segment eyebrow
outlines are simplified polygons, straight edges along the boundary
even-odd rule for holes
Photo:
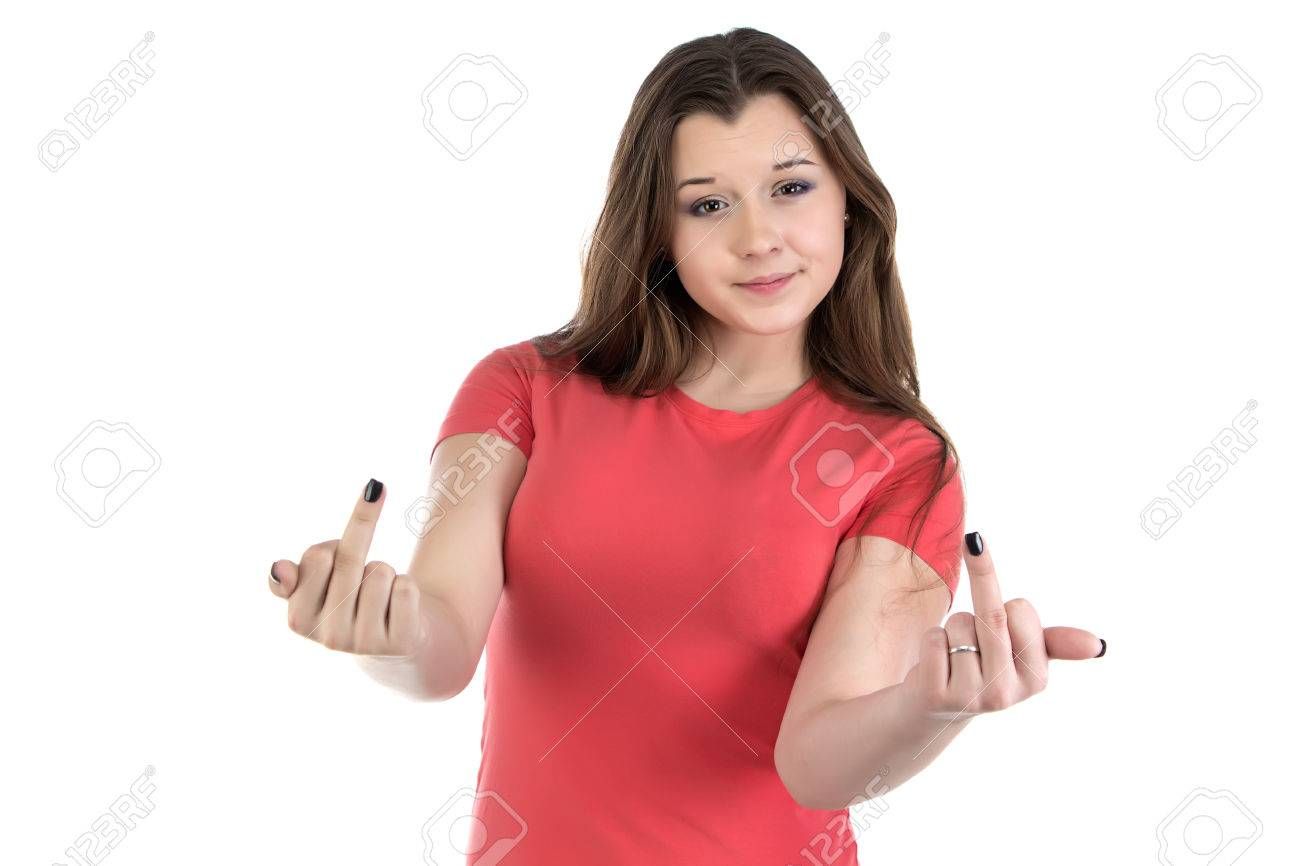
[[[775,172],[789,169],[799,165],[805,165],[816,166],[817,163],[801,157],[797,157],[790,160],[774,164],[771,170]],[[716,177],[695,177],[684,180],[677,185],[676,191],[680,191],[683,188],[689,185],[704,185],[716,183]]]

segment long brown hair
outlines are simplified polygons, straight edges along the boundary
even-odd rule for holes
[[[689,370],[702,311],[685,290],[667,253],[673,225],[674,191],[670,144],[677,122],[691,114],[704,111],[733,124],[753,96],[782,94],[798,108],[805,130],[820,137],[831,168],[846,187],[848,218],[842,267],[834,286],[809,316],[805,350],[814,375],[835,401],[864,411],[916,419],[936,436],[931,491],[913,519],[912,555],[921,526],[938,491],[959,471],[955,446],[921,400],[910,321],[895,261],[896,214],[893,200],[870,163],[850,119],[825,77],[801,51],[769,33],[738,27],[723,34],[700,37],[671,49],[642,82],[621,133],[609,174],[605,201],[583,262],[580,306],[566,326],[531,341],[545,359],[577,354],[576,371],[600,378],[607,393],[644,396],[660,393]]]

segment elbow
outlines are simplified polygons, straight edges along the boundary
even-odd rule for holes
[[[434,670],[427,673],[422,679],[422,687],[417,695],[412,697],[416,700],[422,702],[442,702],[450,700],[463,692],[473,680],[475,669],[470,668],[467,672],[463,670],[450,674]]]
[[[419,699],[424,702],[445,702],[457,696],[465,690],[469,684],[469,680],[457,685],[429,688],[425,692]]]
[[[824,798],[810,783],[812,774],[807,765],[806,755],[789,736],[779,735],[774,752],[774,763],[779,778],[792,799],[800,806],[806,809],[821,810],[839,808],[835,805],[827,803]]]

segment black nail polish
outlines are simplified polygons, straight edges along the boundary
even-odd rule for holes
[[[281,580],[274,574],[274,562],[271,567],[269,576],[272,581],[277,584],[281,584]]]
[[[972,555],[979,556],[983,551],[983,542],[979,532],[973,531],[965,535],[965,539],[968,549]]]
[[[1099,658],[1105,655],[1107,647],[1106,642],[1104,639],[1099,638],[1101,645],[1101,651],[1094,658]]]
[[[375,479],[371,478],[365,489],[364,498],[366,502],[375,502],[379,497],[383,490],[383,484]]]

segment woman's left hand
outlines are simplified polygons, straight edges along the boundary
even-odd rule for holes
[[[1005,709],[1043,690],[1047,683],[1049,658],[1077,660],[1098,657],[1105,653],[1105,642],[1089,631],[1067,626],[1042,627],[1035,609],[1022,597],[1004,603],[990,553],[978,532],[966,535],[965,561],[967,565],[974,613],[958,612],[951,615],[943,627],[930,628],[923,635],[919,662],[908,674],[903,684],[922,713],[932,719],[960,721],[981,714]],[[950,647],[976,646],[979,650],[949,653]]]

